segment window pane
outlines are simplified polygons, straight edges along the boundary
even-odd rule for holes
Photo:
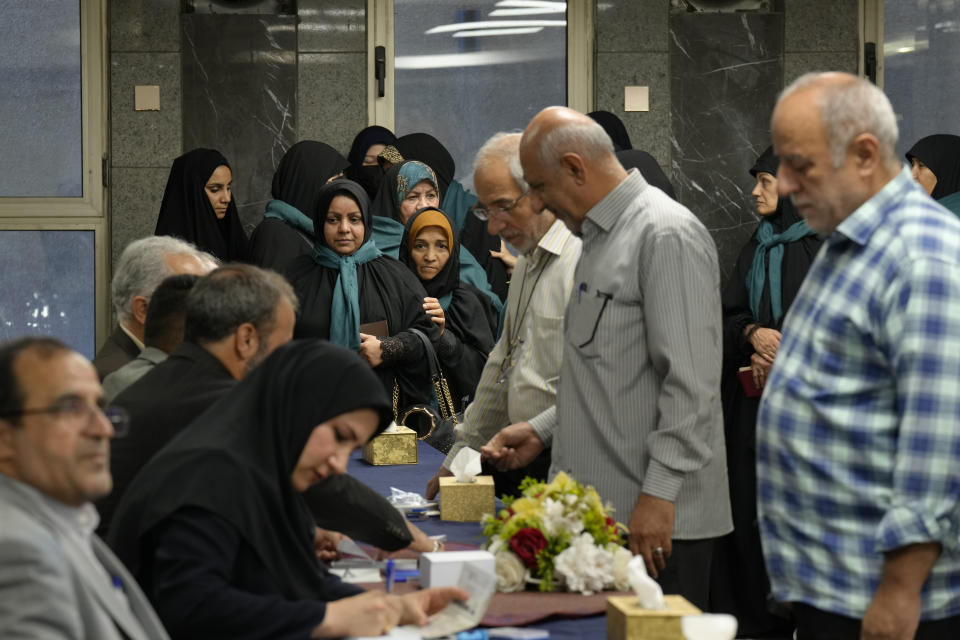
[[[430,132],[446,146],[457,163],[457,180],[470,185],[473,156],[481,144],[492,134],[501,130],[521,130],[542,107],[566,104],[566,2],[539,2],[539,9],[505,8],[495,0],[474,0],[470,2],[427,0],[395,0],[395,127],[398,135],[416,132]]]
[[[91,360],[95,350],[95,301],[94,288],[95,276],[94,231],[36,231],[0,230],[0,271],[3,275],[3,285],[0,289],[0,341],[31,335],[51,335],[59,338]]]
[[[0,197],[82,197],[81,75],[80,26],[79,3],[75,0],[44,0],[40,2],[26,2],[15,0],[0,0],[3,18],[0,22],[0,75],[3,79],[3,90],[0,94],[0,182]]]
[[[884,89],[891,101],[898,118],[900,141],[898,148],[901,160],[905,161],[903,153],[922,137],[937,133],[960,134],[960,123],[956,116],[957,106],[960,101],[960,67],[955,62],[960,59],[960,3],[941,0],[884,0]]]

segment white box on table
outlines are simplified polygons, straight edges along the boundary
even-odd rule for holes
[[[495,576],[495,562],[493,554],[487,551],[477,550],[473,551],[429,552],[421,554],[419,563],[420,583],[422,588],[450,586],[457,586],[462,568],[466,564],[472,564]]]

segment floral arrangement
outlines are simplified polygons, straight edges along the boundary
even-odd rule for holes
[[[486,549],[495,554],[498,591],[507,592],[520,591],[529,583],[538,583],[540,591],[553,591],[560,588],[588,594],[610,588],[629,590],[626,566],[633,555],[623,547],[626,530],[623,525],[615,522],[610,515],[612,508],[604,505],[593,487],[584,486],[561,471],[549,484],[528,477],[520,484],[521,496],[504,498],[504,507],[497,516],[487,515],[484,519],[484,535],[488,538]]]

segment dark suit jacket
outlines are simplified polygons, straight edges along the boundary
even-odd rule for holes
[[[93,362],[101,381],[109,374],[120,368],[135,358],[140,354],[140,349],[132,339],[124,332],[122,328],[118,325],[95,356]]]
[[[131,419],[129,432],[126,436],[113,439],[111,443],[111,468],[114,484],[111,494],[96,504],[101,516],[100,534],[105,535],[117,504],[139,470],[165,445],[191,422],[231,389],[236,381],[220,361],[209,352],[195,343],[183,342],[172,354],[116,397],[113,403],[127,409]]]
[[[197,344],[184,341],[170,356],[116,397],[114,403],[127,409],[131,418],[129,434],[111,441],[111,469],[114,485],[111,494],[96,503],[101,519],[99,534],[106,538],[112,516],[124,493],[140,469],[165,445],[208,408],[232,389],[236,381],[218,359]],[[412,541],[404,516],[375,491],[349,475],[339,475],[327,479],[308,490],[304,495],[318,526],[344,533],[359,540],[390,551],[407,547]]]

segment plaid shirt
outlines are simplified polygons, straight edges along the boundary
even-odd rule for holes
[[[758,513],[764,553],[774,596],[781,601],[796,601],[844,616],[862,619],[879,584],[885,552],[913,543],[938,541],[943,549],[922,590],[922,620],[939,619],[960,614],[960,220],[930,199],[904,170],[841,223],[821,248],[787,317],[780,346],[760,406],[757,439]]]

